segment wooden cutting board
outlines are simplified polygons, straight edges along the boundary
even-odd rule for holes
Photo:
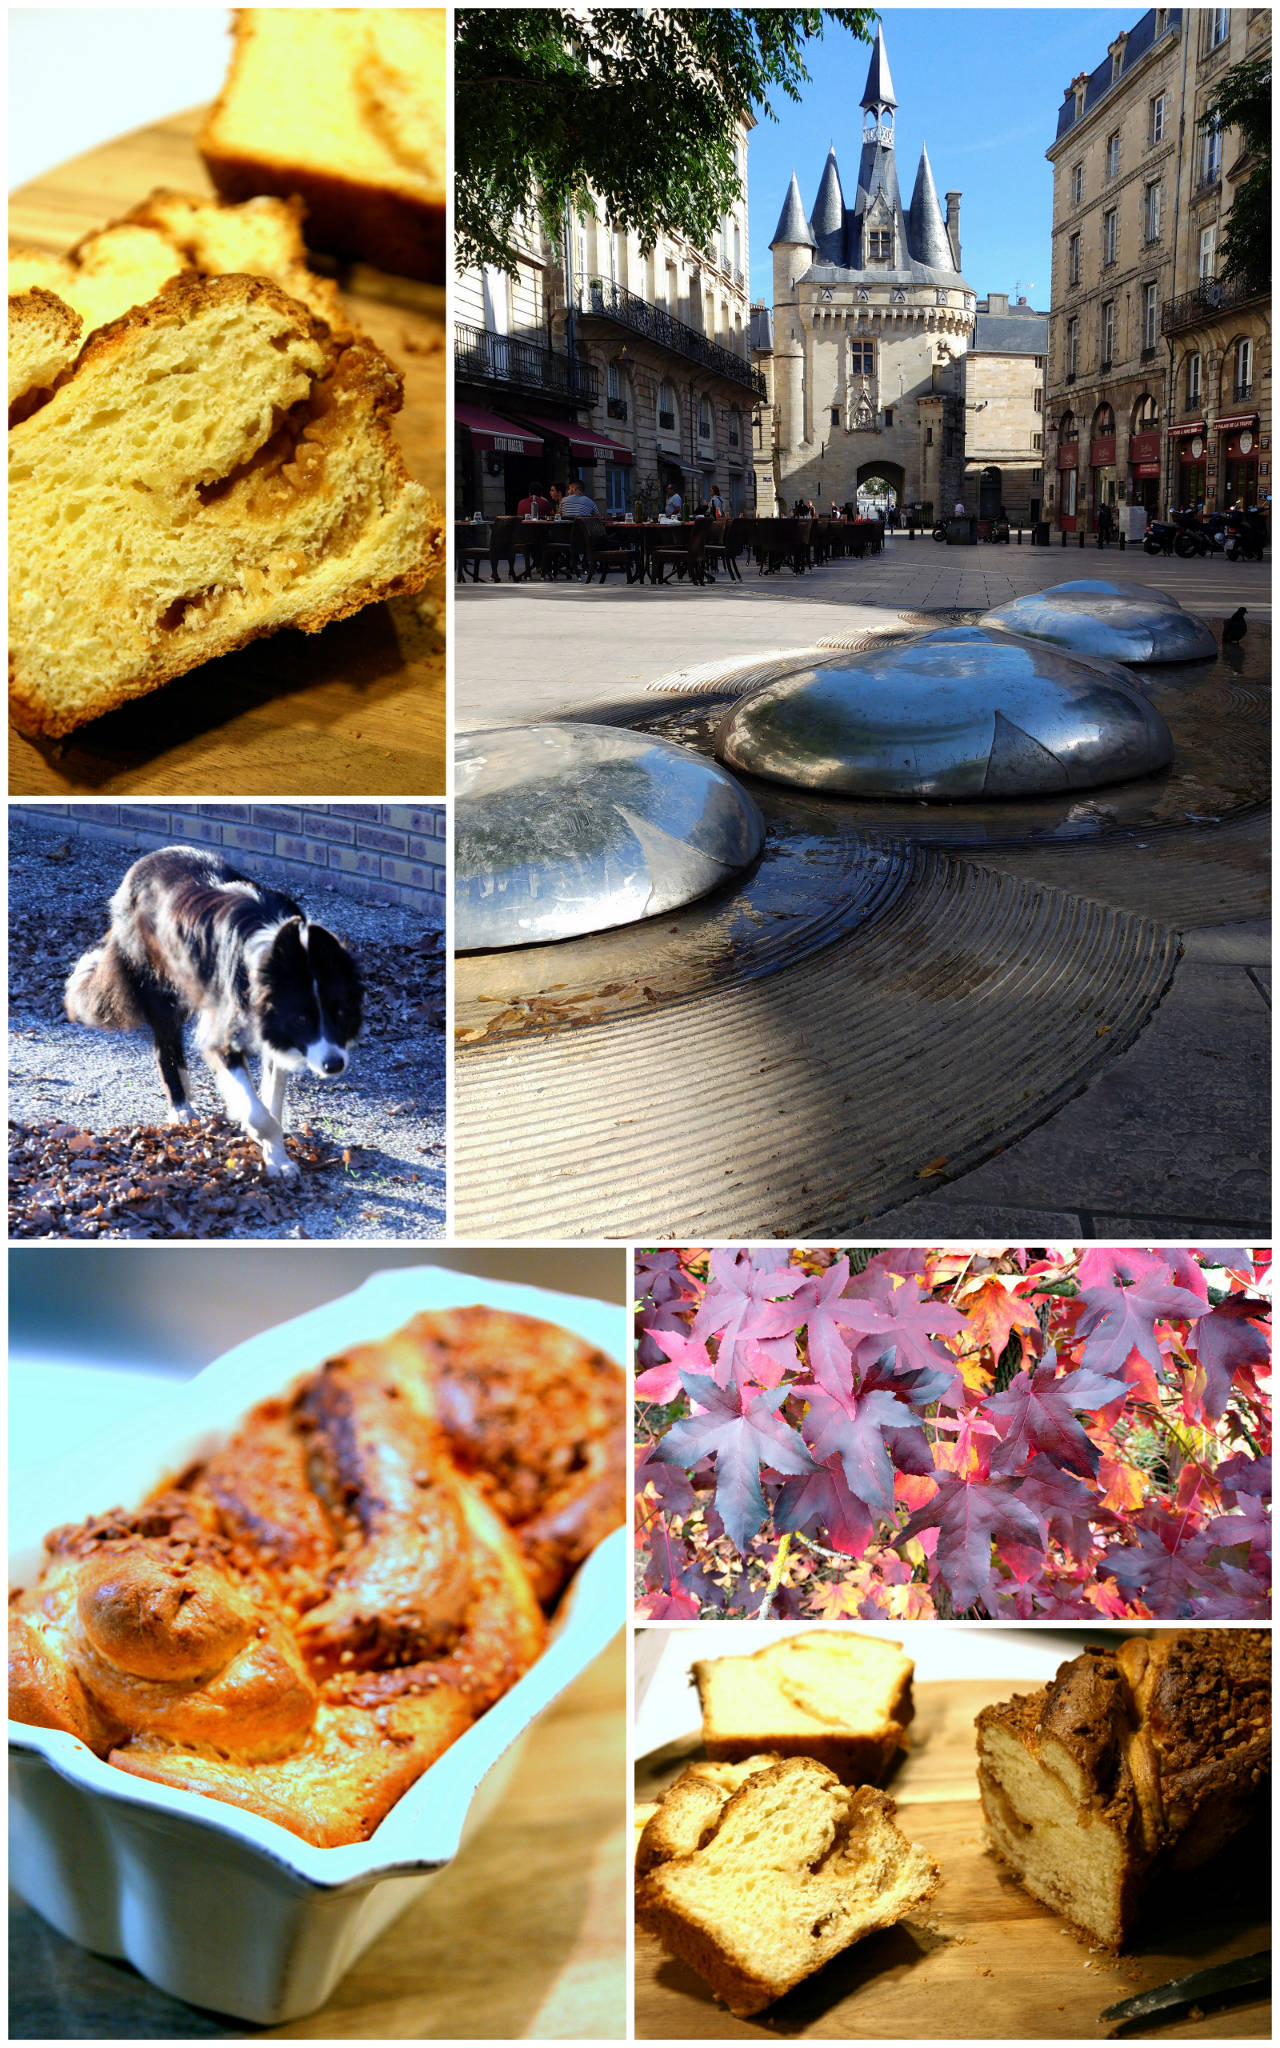
[[[1269,1946],[1267,1871],[1246,1873],[1207,1887],[1196,1873],[1186,1881],[1185,1908],[1122,1960],[1091,1953],[985,1849],[974,1775],[974,1718],[979,1709],[1018,1688],[998,1682],[957,1681],[917,1685],[910,1748],[889,1784],[902,1830],[929,1852],[943,1872],[942,1886],[918,1924],[901,1926],[860,1943],[760,2016],[740,2021],[715,2002],[704,1980],[637,1930],[635,1961],[635,2038],[1106,2039],[1099,2011],[1128,1995]],[[1206,2040],[1270,2038],[1270,2000],[1253,1997],[1197,2020],[1187,2017],[1128,2030],[1128,2037]],[[653,1777],[637,1772],[636,1801],[650,1798],[678,1772],[678,1764]]]
[[[209,664],[58,743],[36,743],[10,730],[9,792],[22,795],[423,796],[444,794],[444,596],[441,578],[418,598],[374,606],[315,635],[285,632]],[[193,143],[205,110],[197,108],[118,139],[64,164],[11,194],[10,231],[17,238],[58,253],[163,185],[204,194],[213,190]],[[445,484],[445,334],[443,290],[353,266],[335,273],[354,322],[372,336],[404,373],[406,402],[394,428],[410,472],[443,504]]]

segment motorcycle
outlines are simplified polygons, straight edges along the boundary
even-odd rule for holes
[[[1212,520],[1202,521],[1193,515],[1187,515],[1176,523],[1178,528],[1174,541],[1174,551],[1181,558],[1203,557],[1213,553],[1224,553],[1221,525]]]
[[[1223,550],[1229,560],[1263,561],[1267,539],[1265,521],[1256,513],[1227,514],[1223,539]]]
[[[1147,554],[1171,556],[1174,551],[1177,529],[1172,522],[1149,520],[1143,538],[1142,547]]]

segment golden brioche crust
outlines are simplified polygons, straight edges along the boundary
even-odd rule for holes
[[[430,1383],[448,1346],[436,1329],[429,1357],[408,1333],[340,1355],[253,1411],[225,1445],[135,1511],[120,1510],[50,1534],[40,1582],[10,1601],[11,1711],[19,1720],[69,1731],[123,1771],[237,1803],[324,1847],[363,1839],[424,1769],[517,1681],[545,1646],[546,1623],[520,1540],[456,1461]],[[520,1319],[505,1317],[486,1354],[471,1325],[468,1372],[481,1375],[488,1361],[505,1402],[519,1369]],[[530,1341],[535,1389],[545,1335]]]

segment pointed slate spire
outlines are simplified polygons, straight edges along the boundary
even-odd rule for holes
[[[878,26],[876,40],[869,68],[865,90],[860,104],[863,108],[896,107],[897,104],[887,63],[882,26]]]
[[[935,269],[955,271],[956,265],[925,147],[922,151],[908,216],[908,234],[911,253],[916,260]]]
[[[812,217],[811,226],[820,261],[841,266],[845,261],[844,246],[845,205],[833,143],[826,162]]]
[[[816,247],[813,234],[805,215],[796,175],[793,171],[775,234],[769,246],[774,247],[780,244],[786,244]]]

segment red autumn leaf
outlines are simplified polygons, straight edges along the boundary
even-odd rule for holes
[[[727,1535],[741,1553],[763,1526],[768,1514],[760,1476],[761,1465],[782,1473],[808,1472],[813,1462],[800,1439],[775,1411],[786,1397],[786,1388],[757,1392],[734,1387],[722,1390],[711,1379],[685,1373],[682,1378],[686,1392],[705,1412],[676,1422],[654,1449],[654,1458],[691,1469],[705,1457],[714,1455],[716,1483],[715,1506]]]
[[[1083,1365],[1105,1372],[1134,1377],[1126,1368],[1134,1350],[1156,1370],[1163,1362],[1155,1332],[1156,1321],[1174,1318],[1185,1320],[1197,1319],[1207,1314],[1207,1304],[1188,1289],[1168,1285],[1148,1277],[1131,1288],[1105,1287],[1083,1291],[1080,1298],[1085,1307],[1074,1334],[1087,1338],[1082,1355]]]
[[[873,1534],[873,1523],[865,1504],[850,1490],[838,1457],[832,1457],[812,1472],[788,1479],[780,1490],[773,1511],[774,1526],[780,1531],[797,1531],[812,1535],[822,1533],[832,1548],[860,1559]]]
[[[817,1383],[801,1382],[793,1391],[811,1404],[800,1426],[800,1433],[819,1461],[838,1455],[851,1491],[876,1513],[889,1514],[893,1500],[893,1467],[884,1438],[885,1431],[904,1432],[913,1425],[923,1445],[923,1433],[907,1405],[883,1390],[836,1399]],[[933,1465],[925,1445],[925,1458]]]
[[[1018,1481],[1005,1477],[967,1480],[950,1473],[940,1474],[936,1498],[915,1514],[900,1533],[901,1542],[933,1526],[938,1528],[937,1565],[958,1610],[980,1603],[989,1605],[994,1596],[992,1544],[999,1550],[1002,1542],[1044,1549],[1042,1525],[1035,1513],[1018,1498]]]
[[[1093,1412],[1125,1394],[1125,1383],[1084,1369],[1058,1376],[1056,1354],[1050,1350],[1030,1375],[1022,1370],[1003,1393],[986,1401],[985,1415],[994,1421],[1003,1441],[1003,1469],[1013,1470],[1036,1451],[1045,1451],[1064,1469],[1092,1477],[1097,1472],[1100,1453],[1076,1419],[1075,1410]]]
[[[1205,1421],[1216,1424],[1225,1410],[1234,1375],[1241,1368],[1266,1367],[1271,1359],[1268,1339],[1256,1325],[1257,1319],[1270,1317],[1269,1303],[1243,1295],[1234,1295],[1211,1310],[1197,1325],[1192,1347],[1206,1379],[1199,1411]]]

